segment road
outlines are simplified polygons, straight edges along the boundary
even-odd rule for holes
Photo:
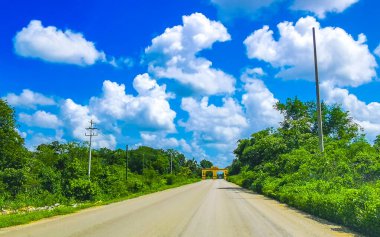
[[[17,237],[21,236],[52,237],[82,237],[93,236],[97,237],[140,236],[148,237],[153,236],[187,236],[191,237],[208,236],[231,236],[235,237],[250,236],[264,237],[271,236],[299,236],[303,237],[320,236],[326,237],[331,236],[355,236],[339,226],[330,224],[290,208],[285,205],[248,191],[223,180],[206,180],[197,183],[136,198],[113,204],[89,209],[73,214],[42,220],[31,224],[7,228],[0,230],[0,237],[7,236]]]

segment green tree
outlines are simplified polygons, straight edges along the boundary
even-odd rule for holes
[[[311,123],[312,125],[312,120],[309,115],[309,109],[308,105],[301,101],[296,97],[293,99],[287,99],[286,103],[282,103],[278,102],[275,107],[284,117],[284,121],[280,123],[281,125],[279,131],[284,139],[284,141],[287,145],[287,147],[291,149],[300,147],[306,139],[308,139],[312,134],[312,130]]]
[[[377,135],[374,141],[374,143],[373,147],[378,151],[380,151],[380,135]]]
[[[27,155],[27,151],[24,146],[24,140],[18,133],[16,129],[15,116],[14,110],[8,105],[6,101],[0,99],[0,170],[3,170],[7,168],[20,168],[24,165]]]
[[[329,106],[322,102],[322,115],[323,131],[324,135],[330,137],[334,139],[350,141],[360,135],[359,133],[360,129],[358,125],[354,122],[352,117],[350,116],[348,111],[344,111],[340,105],[336,104]],[[307,104],[309,108],[309,115],[311,119],[312,123],[312,132],[316,135],[318,135],[317,114],[316,107],[316,103],[312,102],[308,102]]]
[[[200,164],[201,168],[210,168],[214,165],[213,164],[212,162],[205,159],[204,159],[200,161]]]

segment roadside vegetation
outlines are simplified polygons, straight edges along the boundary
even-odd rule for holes
[[[316,107],[314,103],[304,103],[296,98],[289,99],[284,103],[277,103],[276,108],[285,117],[278,129],[271,128],[252,134],[250,138],[239,140],[238,145],[234,152],[236,157],[229,169],[230,176],[229,180],[239,185],[283,202],[314,215],[351,228],[369,236],[380,236],[380,136],[371,144],[366,140],[359,127],[349,115],[349,112],[343,110],[339,105],[327,106],[322,103],[324,142],[325,140],[325,151],[322,155],[319,151],[318,142]]]
[[[41,144],[33,151],[29,151],[24,145],[24,141],[17,131],[14,110],[4,101],[0,99],[0,228],[11,225],[20,224],[50,216],[69,213],[79,209],[125,199],[197,181],[199,180],[201,166],[193,159],[188,159],[182,154],[175,150],[170,150],[155,149],[145,146],[129,151],[129,162],[128,179],[126,175],[126,151],[121,149],[113,150],[105,148],[93,150],[92,157],[91,179],[87,176],[88,168],[88,144],[73,142],[65,143],[53,142],[49,144]],[[170,169],[170,160],[172,156],[172,175]]]

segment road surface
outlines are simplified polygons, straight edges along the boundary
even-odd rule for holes
[[[235,237],[250,236],[264,237],[271,236],[298,236],[302,237],[321,236],[325,237],[332,236],[355,236],[339,226],[320,221],[308,215],[287,207],[287,206],[259,195],[255,194],[223,180],[207,180],[201,182],[132,199],[117,203],[85,210],[78,213],[47,219],[26,225],[2,229],[0,231],[0,237],[7,236],[17,237],[21,236],[52,237],[82,237],[93,236],[97,237],[140,236],[146,237],[153,236],[187,236],[191,237],[208,236],[231,236]]]

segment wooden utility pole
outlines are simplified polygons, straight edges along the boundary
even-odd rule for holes
[[[319,144],[320,152],[323,153],[324,151],[323,133],[322,120],[321,105],[320,98],[319,83],[318,66],[317,53],[316,40],[315,33],[315,29],[313,26],[312,32],[313,30],[313,34],[314,54],[315,73],[316,89],[317,106],[318,126]]]

